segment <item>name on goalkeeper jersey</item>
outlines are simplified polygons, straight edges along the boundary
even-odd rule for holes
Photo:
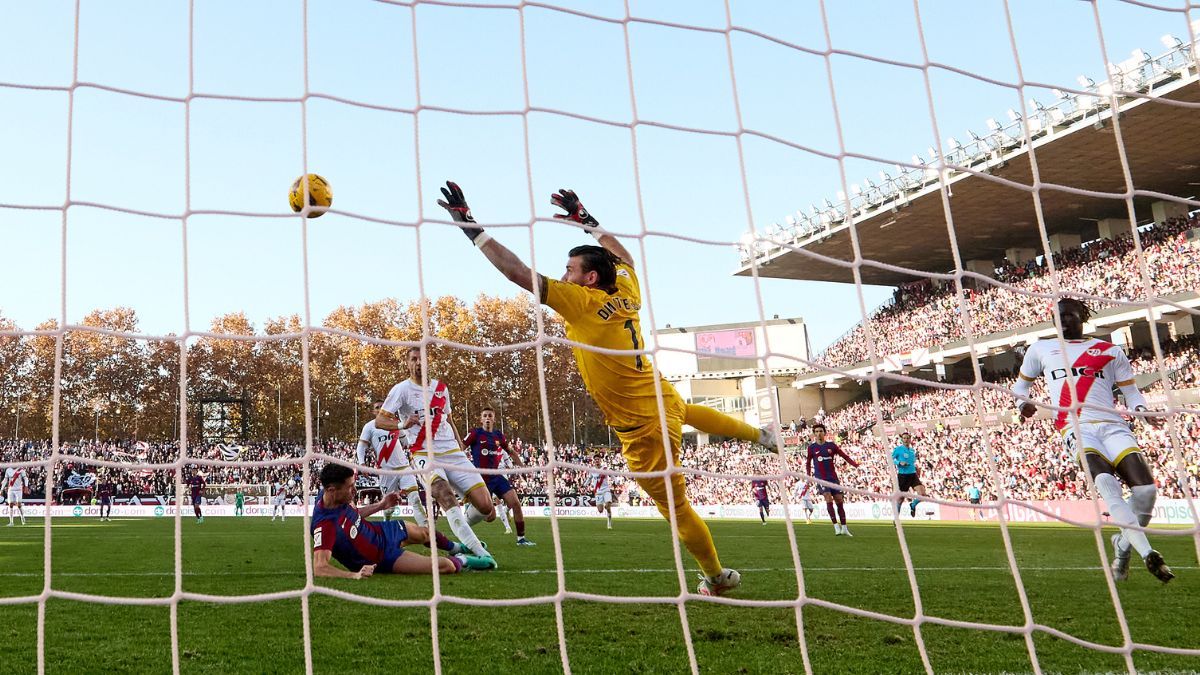
[[[640,304],[632,302],[628,298],[614,297],[608,300],[596,313],[602,320],[606,320],[611,317],[619,311],[632,312],[636,312],[640,311]]]

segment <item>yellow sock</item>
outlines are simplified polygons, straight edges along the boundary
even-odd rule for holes
[[[706,406],[691,404],[687,404],[684,422],[699,430],[712,434],[740,439],[751,442],[757,442],[760,437],[760,431],[754,427]]]
[[[680,540],[697,561],[705,576],[711,577],[720,573],[723,569],[709,529],[704,521],[694,509],[686,497],[683,476],[675,476],[672,482],[673,494],[675,505],[675,520]],[[638,479],[639,485],[653,498],[658,509],[664,518],[670,519],[670,512],[667,498],[665,481],[659,478]]]

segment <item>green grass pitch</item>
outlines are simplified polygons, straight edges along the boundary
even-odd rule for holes
[[[905,527],[925,614],[948,619],[1020,626],[1025,620],[997,526],[920,523]],[[1091,532],[1056,526],[1012,527],[1013,547],[1035,622],[1102,645],[1121,645],[1122,637]],[[114,596],[165,597],[174,591],[173,520],[59,520],[53,530],[53,589]],[[202,525],[183,519],[183,590],[205,594],[234,595],[294,590],[304,582],[302,519],[211,518]],[[259,603],[219,604],[185,600],[177,610],[182,673],[304,672],[303,629],[299,598]],[[46,606],[46,671],[167,673],[171,671],[170,607],[109,605],[53,598]],[[914,617],[915,603],[892,524],[852,524],[854,538],[834,537],[830,524],[795,525],[808,597],[901,617]],[[313,665],[316,673],[433,672],[430,609],[377,607],[322,595],[310,597]],[[562,606],[568,656],[574,673],[675,673],[689,669],[677,604],[619,604],[570,600]],[[666,522],[621,519],[610,532],[599,519],[559,521],[566,590],[616,596],[672,596],[680,589]],[[484,608],[446,602],[436,608],[441,660],[445,673],[511,672],[549,673],[562,671],[553,604]],[[701,672],[803,673],[796,614],[791,607],[731,607],[697,600],[686,604],[686,617]],[[805,640],[814,672],[924,672],[913,628],[811,605],[802,610]],[[1200,649],[1195,621],[1200,603],[1200,578],[1191,536],[1152,537],[1179,576],[1165,587],[1137,566],[1119,594],[1134,642]],[[520,549],[495,523],[478,527],[502,566],[499,571],[442,577],[443,594],[471,598],[528,598],[556,593],[555,552],[548,520],[531,520],[529,534],[540,546]],[[726,565],[743,570],[743,587],[736,598],[794,601],[798,586],[784,524],[719,521],[710,524]],[[936,672],[1024,672],[1033,670],[1022,635],[923,624],[920,632]],[[37,594],[43,589],[43,530],[39,519],[24,527],[0,528],[0,598]],[[36,673],[37,604],[0,605],[0,673]],[[1046,672],[1125,671],[1125,660],[1037,632],[1033,639],[1041,668]],[[381,575],[365,581],[320,580],[319,584],[379,599],[422,599],[432,595],[431,579]],[[1200,658],[1137,650],[1133,660],[1138,671],[1200,671]],[[688,587],[695,587],[694,562],[684,553]]]

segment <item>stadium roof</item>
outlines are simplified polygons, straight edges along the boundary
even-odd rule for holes
[[[1095,192],[1124,194],[1126,184],[1108,101],[1112,83],[1088,87],[1092,95],[1060,94],[1060,103],[1015,120],[1016,133],[993,124],[993,133],[966,146],[952,144],[945,162],[989,175],[976,175],[963,171],[947,170],[950,212],[962,261],[1001,259],[1008,248],[1032,248],[1039,254],[1043,251],[1033,192],[999,182],[992,177],[1031,187],[1033,180],[1021,122],[1028,121],[1042,187],[1039,192],[1047,234],[1080,234],[1103,218],[1128,218],[1127,203],[1119,197],[1075,194],[1045,184],[1055,184]],[[1148,96],[1118,98],[1119,127],[1135,189],[1193,199],[1200,190],[1200,109],[1165,102],[1200,104],[1200,83],[1196,61],[1184,53],[1177,68],[1166,68],[1160,59],[1144,61],[1147,73],[1139,79],[1118,79],[1118,67],[1112,66],[1119,91],[1136,86]],[[857,191],[850,201],[863,259],[928,272],[944,272],[954,269],[951,241],[936,168],[908,170],[905,176]],[[831,210],[788,219],[791,229],[771,228],[756,243],[759,276],[788,279],[853,282],[852,269],[806,256],[796,248],[847,262],[853,260],[850,229],[844,217],[845,200]],[[914,275],[864,263],[861,270],[863,284],[896,285],[916,279]],[[1157,196],[1139,195],[1133,199],[1138,223],[1148,221]],[[748,276],[752,273],[747,247],[737,275]]]

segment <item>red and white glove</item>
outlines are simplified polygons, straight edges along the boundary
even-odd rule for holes
[[[557,193],[551,195],[551,204],[564,210],[566,214],[554,214],[554,218],[571,221],[585,226],[584,231],[592,234],[600,224],[585,208],[574,191],[567,189],[562,189]]]

